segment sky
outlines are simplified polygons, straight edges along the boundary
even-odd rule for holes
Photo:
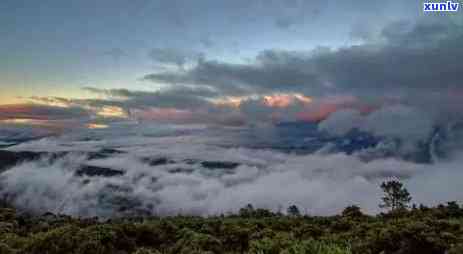
[[[37,1],[5,0],[0,2],[0,90],[0,119],[2,125],[30,125],[61,130],[79,126],[106,126],[110,122],[123,120],[238,125],[259,122],[305,121],[320,121],[339,109],[353,108],[365,114],[386,105],[406,103],[421,108],[445,97],[448,105],[441,106],[446,114],[458,107],[458,99],[461,89],[462,23],[461,12],[437,14],[423,13],[421,1],[314,1],[294,0],[218,1],[202,0],[196,1],[102,0],[98,1],[76,0],[65,1],[51,0]],[[422,93],[421,100],[417,101],[416,93]]]

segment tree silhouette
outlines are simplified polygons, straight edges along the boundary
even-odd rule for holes
[[[254,208],[252,204],[247,204],[247,205],[239,210],[239,215],[242,217],[246,217],[244,218],[251,217],[252,217],[254,213]]]
[[[355,205],[352,205],[347,207],[342,211],[342,215],[343,217],[347,217],[356,218],[361,217],[363,216],[363,212],[362,214],[360,207]]]
[[[292,205],[288,207],[287,211],[288,215],[293,216],[300,216],[300,212],[298,207],[296,205]]]
[[[402,210],[408,208],[408,205],[412,198],[407,190],[400,181],[392,180],[390,181],[386,181],[381,184],[381,188],[385,194],[382,198],[383,203],[378,206],[381,208],[388,208],[392,211]]]

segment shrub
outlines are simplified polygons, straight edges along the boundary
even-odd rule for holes
[[[209,235],[195,232],[188,229],[184,229],[179,232],[180,238],[174,246],[173,245],[172,252],[175,253],[183,253],[185,254],[192,253],[192,250],[197,251],[208,251],[212,253],[222,253],[223,249],[220,241],[214,237]]]

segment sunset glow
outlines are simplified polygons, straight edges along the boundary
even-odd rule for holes
[[[38,125],[42,124],[47,121],[42,121],[34,119],[7,119],[3,120],[0,120],[0,123],[9,124],[23,124]]]
[[[215,100],[214,103],[219,106],[223,106],[235,108],[239,108],[243,100],[247,99],[247,97],[243,97],[227,96],[229,97],[222,98],[218,100]]]
[[[97,115],[100,116],[104,117],[121,118],[127,118],[127,114],[122,108],[114,106],[105,106],[103,107],[97,111]]]
[[[257,96],[240,96],[242,97],[234,96],[230,96],[219,99],[214,101],[215,104],[221,106],[226,106],[234,108],[239,108],[242,103],[247,100],[255,98],[260,98],[264,105],[271,107],[278,108],[283,108],[287,107],[293,103],[299,102],[303,104],[308,104],[312,102],[312,98],[298,93],[292,94],[275,94],[265,95],[261,97]]]
[[[293,103],[298,102],[300,102],[306,104],[307,104],[313,101],[310,97],[305,96],[301,94],[275,94],[273,95],[267,95],[263,97],[263,102],[264,100],[265,105],[272,107],[280,108],[284,108],[287,107]]]
[[[105,124],[101,124],[91,123],[86,125],[88,129],[104,129],[109,127],[109,126]]]

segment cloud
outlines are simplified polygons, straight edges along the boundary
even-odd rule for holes
[[[362,123],[362,128],[377,135],[400,136],[381,129],[376,123],[389,124],[397,118],[405,124],[410,119],[424,126],[437,125],[460,119],[463,105],[460,97],[463,93],[460,76],[463,72],[462,65],[456,60],[463,56],[460,44],[463,40],[462,26],[455,21],[430,19],[413,22],[394,22],[379,30],[373,39],[364,38],[364,44],[335,49],[320,47],[307,51],[293,51],[273,49],[261,51],[253,60],[237,63],[208,59],[198,53],[170,48],[156,48],[151,52],[159,63],[180,67],[145,75],[143,79],[161,83],[161,89],[154,91],[141,91],[125,89],[105,89],[90,87],[84,89],[100,96],[94,99],[30,98],[35,101],[52,106],[74,108],[89,111],[93,117],[110,117],[104,111],[121,111],[124,117],[166,122],[219,124],[274,123],[289,121],[303,121],[316,122],[321,121],[338,110],[355,109],[363,115],[370,113],[369,118],[379,118]],[[386,109],[399,111],[385,113],[381,108],[399,104],[415,109],[406,113],[400,107]],[[347,115],[337,115],[346,119],[332,119],[323,128],[343,124],[337,121],[350,121]],[[293,95],[311,98],[310,103],[302,102]],[[275,103],[270,106],[266,98],[271,98]],[[285,107],[276,105],[285,101]],[[422,132],[428,133],[429,128],[425,127]],[[344,132],[346,128],[340,128],[337,132]]]
[[[347,97],[334,97],[318,100],[312,102],[312,98],[296,93],[292,94],[280,93],[233,97],[223,96],[213,88],[180,85],[163,88],[157,91],[137,91],[125,89],[104,89],[89,87],[83,88],[93,93],[104,96],[100,99],[72,100],[63,101],[56,98],[33,98],[46,103],[55,103],[62,102],[68,105],[77,105],[95,107],[94,112],[100,116],[106,109],[115,108],[124,109],[128,117],[144,120],[153,120],[165,122],[172,121],[176,123],[198,123],[228,125],[241,125],[247,123],[266,123],[304,120],[311,121],[318,121],[339,107],[356,107],[355,98]],[[318,112],[325,109],[326,112]]]
[[[225,146],[223,141],[216,142],[217,134],[212,130],[202,128],[178,129],[172,126],[164,129],[147,125],[135,130],[130,127],[94,132],[95,138],[88,141],[84,132],[26,143],[9,149],[16,151],[26,150],[47,151],[75,151],[57,159],[26,162],[0,174],[1,195],[8,195],[17,207],[38,213],[49,211],[80,216],[99,216],[108,217],[149,212],[153,214],[168,215],[179,213],[206,215],[234,212],[248,203],[276,211],[291,204],[297,204],[302,210],[314,215],[339,213],[346,205],[357,204],[370,213],[380,212],[378,206],[381,193],[379,182],[392,177],[400,178],[410,190],[415,202],[434,204],[452,199],[462,200],[460,182],[450,179],[460,179],[461,156],[433,164],[419,164],[395,158],[380,158],[366,162],[356,155],[336,154],[316,154],[304,155],[288,154],[265,149],[236,148]],[[116,177],[80,176],[74,173],[82,165],[122,170],[124,174]],[[108,158],[90,159],[84,152],[97,151],[102,148],[113,148],[123,152],[110,154]],[[239,163],[235,169],[205,168],[203,161],[222,161]],[[168,158],[169,163],[151,166],[144,158]],[[430,193],[429,186],[435,186]],[[218,136],[223,138],[223,132]]]
[[[358,110],[354,110],[350,109],[337,111],[329,116],[318,125],[319,130],[337,137],[342,137],[355,129],[372,135],[381,139],[377,146],[372,149],[367,149],[359,153],[369,156],[375,154],[381,157],[387,154],[419,161],[429,161],[427,154],[431,154],[431,162],[436,157],[432,147],[435,147],[435,140],[437,124],[433,116],[413,107],[397,104],[399,105],[386,105],[374,111],[362,115]],[[455,149],[445,149],[446,151]],[[427,149],[429,144],[430,150]]]
[[[157,107],[162,108],[193,109],[207,106],[209,103],[205,98],[212,98],[218,95],[214,90],[200,87],[175,86],[177,87],[162,89],[159,91],[149,92],[151,91],[133,91],[125,89],[102,89],[89,87],[85,88],[86,90],[110,97],[106,100],[100,100],[102,104],[114,102],[125,108],[136,108]],[[114,99],[123,99],[115,102]]]
[[[319,130],[324,131],[336,136],[342,136],[355,129],[370,133],[375,136],[380,137],[400,140],[403,142],[409,142],[413,146],[421,142],[427,141],[435,128],[436,123],[433,117],[416,108],[398,104],[400,105],[386,105],[376,110],[363,115],[357,110],[350,109],[344,110],[340,110],[332,114],[320,123]]]
[[[83,108],[77,107],[65,107],[51,106],[36,104],[14,104],[12,105],[0,105],[0,140],[5,141],[21,141],[48,136],[63,132],[72,129],[82,127],[85,123],[91,119],[91,113]]]
[[[322,131],[326,131],[334,135],[343,136],[353,129],[359,128],[362,123],[362,118],[361,114],[357,110],[349,109],[340,110],[332,114],[326,119],[319,124],[319,129]]]
[[[323,120],[330,114],[340,109],[351,108],[364,112],[371,112],[375,106],[363,102],[352,96],[333,96],[317,98],[309,97],[299,93],[276,93],[242,96],[224,96],[214,88],[203,86],[176,85],[164,87],[156,91],[142,91],[123,89],[103,89],[92,87],[85,87],[84,89],[101,96],[97,99],[68,99],[49,97],[42,98],[36,97],[30,98],[35,101],[47,104],[87,108],[96,117],[105,117],[104,121],[109,121],[110,117],[167,122],[171,121],[175,123],[197,123],[217,125],[238,125],[262,123],[273,123],[299,121],[317,122]]]
[[[418,143],[427,140],[434,127],[460,121],[463,102],[459,99],[463,93],[461,78],[463,66],[458,59],[463,58],[463,51],[459,46],[463,41],[463,25],[452,19],[421,19],[413,22],[407,21],[392,22],[382,28],[372,27],[365,30],[375,30],[368,34],[364,31],[359,31],[363,44],[335,49],[320,47],[309,51],[267,50],[261,51],[251,62],[233,63],[202,58],[194,65],[181,71],[158,72],[146,75],[144,79],[162,83],[212,89],[222,96],[243,97],[250,95],[282,94],[301,94],[314,98],[310,104],[289,104],[283,108],[270,107],[261,101],[259,97],[242,100],[238,109],[245,122],[273,122],[302,120],[313,122],[322,121],[338,110],[351,109],[358,111],[340,112],[321,124],[321,129],[326,129],[338,135],[345,133],[354,127],[377,136],[405,140],[413,147]]]
[[[341,136],[353,129],[357,129],[365,131],[377,136],[383,137],[394,138],[402,140],[409,140],[415,142],[426,140],[433,130],[435,121],[432,119],[432,115],[429,115],[415,108],[403,105],[389,105],[367,114],[363,115],[358,111],[350,109],[338,111],[332,114],[326,119],[319,124],[319,129],[337,135]]]
[[[400,105],[395,105],[393,106],[385,107],[372,113],[366,117],[365,121],[361,128],[374,134],[380,136],[397,138],[403,140],[409,140],[417,142],[418,141],[427,139],[431,133],[434,121],[430,116],[413,108]]]
[[[227,63],[211,60],[202,60],[198,62],[196,66],[191,69],[184,72],[171,72],[151,74],[145,76],[143,79],[166,83],[176,84],[185,84],[214,87],[219,91],[226,95],[243,95],[270,92],[284,92],[294,90],[295,86],[301,88],[298,90],[303,90],[304,85],[311,81],[314,81],[314,75],[305,71],[301,66],[293,65],[290,63],[278,63],[265,61],[265,55],[260,55],[261,62],[252,65],[246,64],[235,64]],[[265,52],[262,54],[271,54],[275,52]],[[298,61],[298,59],[287,59],[290,61]]]
[[[457,59],[463,58],[463,51],[459,46],[463,40],[462,25],[448,20],[442,21],[420,21],[416,23],[393,23],[383,28],[381,34],[382,40],[375,42],[333,50],[320,48],[312,51],[298,51],[270,50],[262,51],[252,62],[239,64],[203,59],[193,67],[185,71],[147,74],[143,79],[159,82],[213,87],[225,94],[238,95],[253,93],[284,92],[298,92],[309,95],[327,94],[335,92],[366,96],[391,96],[412,97],[416,94],[444,93],[452,89],[461,89],[460,78],[462,66]]]
[[[20,142],[38,138],[46,137],[57,133],[55,130],[51,129],[47,126],[39,126],[35,125],[7,123],[8,124],[2,123],[0,126],[0,143],[7,143],[11,142],[13,144],[17,142]]]
[[[92,99],[71,99],[55,97],[31,97],[28,99],[43,105],[51,105],[44,107],[57,108],[74,108],[86,111],[93,121],[103,124],[112,122],[125,120],[129,121],[134,119],[145,120],[154,120],[166,122],[171,120],[175,122],[181,121],[188,122],[200,122],[211,112],[226,112],[219,108],[213,109],[214,105],[210,100],[218,96],[212,89],[182,86],[165,88],[155,91],[142,91],[123,89],[104,89],[92,87],[86,87],[83,89],[98,95],[98,98]]]
[[[69,108],[49,106],[44,105],[32,104],[17,104],[13,105],[0,105],[0,120],[17,119],[49,120],[60,120],[80,118],[84,118],[89,116],[88,112],[81,108],[75,107]]]

